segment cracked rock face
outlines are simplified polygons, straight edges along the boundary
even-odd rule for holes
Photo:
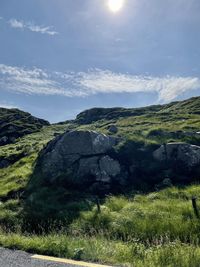
[[[80,159],[79,163],[78,172],[77,176],[81,177],[82,176],[87,176],[88,174],[94,176],[98,182],[103,182],[107,183],[111,182],[111,177],[115,177],[120,174],[120,166],[118,162],[107,155],[102,155],[104,156],[93,157]]]
[[[47,146],[42,152],[40,156],[39,162],[41,171],[43,176],[51,182],[56,180],[60,176],[64,177],[66,174],[66,180],[68,175],[70,175],[71,179],[81,184],[81,183],[85,181],[84,178],[89,178],[94,182],[99,182],[110,183],[112,179],[119,175],[121,170],[119,162],[113,159],[108,155],[108,151],[112,149],[117,142],[116,138],[111,137],[92,131],[70,131],[72,132],[67,132],[51,141]]]
[[[186,166],[191,168],[200,164],[200,147],[195,145],[192,145],[184,143],[169,143],[167,144],[162,146],[154,152],[154,158],[160,161],[170,160],[171,161],[179,161],[183,162]]]

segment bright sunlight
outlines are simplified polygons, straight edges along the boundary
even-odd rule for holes
[[[108,0],[108,6],[110,10],[111,11],[115,13],[119,11],[120,11],[124,4],[125,0]]]

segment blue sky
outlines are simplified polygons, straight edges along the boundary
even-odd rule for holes
[[[29,112],[36,116],[55,122],[73,118],[82,110],[93,107],[111,107],[115,106],[136,107],[179,100],[194,96],[200,95],[200,0],[124,0],[124,7],[116,13],[111,12],[108,7],[108,0],[0,0],[0,106],[7,107],[16,107]]]

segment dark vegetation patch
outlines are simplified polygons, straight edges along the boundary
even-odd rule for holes
[[[50,125],[48,124],[50,123],[46,121],[35,117],[30,114],[17,109],[10,109],[0,108],[0,145],[4,145],[15,142],[17,138],[21,137],[25,135],[33,133],[38,131],[44,126]]]

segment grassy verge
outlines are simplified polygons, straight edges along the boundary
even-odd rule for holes
[[[131,266],[140,267],[144,266],[155,267],[199,267],[200,257],[200,248],[192,244],[184,244],[179,241],[169,242],[162,244],[163,239],[155,240],[155,245],[151,244],[145,246],[144,244],[133,240],[128,242],[109,240],[99,235],[91,237],[85,236],[81,237],[79,236],[74,237],[61,234],[51,234],[44,236],[24,236],[20,234],[5,234],[1,232],[0,235],[0,245],[5,247],[23,250],[28,252],[69,258],[86,261],[103,263],[120,266]]]
[[[161,191],[145,195],[138,194],[126,197],[124,196],[108,196],[105,201],[101,203],[101,213],[97,212],[96,206],[91,206],[91,210],[83,210],[76,219],[72,220],[70,226],[63,223],[61,232],[57,232],[53,229],[47,234],[37,235],[33,233],[20,232],[20,220],[17,220],[22,208],[18,200],[6,202],[0,206],[1,220],[5,226],[5,219],[9,226],[0,231],[0,246],[28,251],[28,252],[69,258],[86,261],[104,263],[112,265],[142,267],[140,266],[159,267],[199,267],[200,257],[200,221],[195,217],[191,203],[191,198],[193,195],[200,197],[200,185],[193,185],[185,188],[172,187]],[[9,231],[11,228],[9,223],[13,224],[14,233]]]

